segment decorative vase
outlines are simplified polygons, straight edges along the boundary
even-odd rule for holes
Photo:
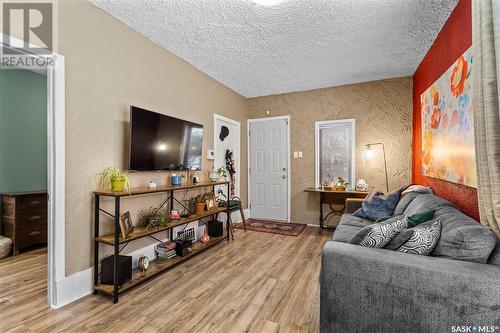
[[[356,190],[361,191],[367,191],[368,187],[368,185],[365,180],[361,178],[362,179],[359,179],[356,185]]]
[[[210,239],[210,238],[206,230],[205,231],[201,237],[200,240],[200,242],[204,243],[208,243]]]
[[[123,192],[125,189],[126,177],[124,176],[120,177],[113,178],[111,179],[111,183],[112,191],[117,192]]]
[[[205,202],[195,202],[195,213],[199,214],[204,212],[205,210]]]

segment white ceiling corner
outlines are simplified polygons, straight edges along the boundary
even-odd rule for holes
[[[270,7],[259,6],[247,0],[87,0],[233,90],[246,97],[261,96],[412,75],[436,37],[458,0],[286,0],[276,6]]]

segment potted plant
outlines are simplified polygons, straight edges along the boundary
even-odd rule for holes
[[[198,214],[203,213],[205,209],[205,196],[200,194],[199,194],[194,198],[195,206],[195,213]]]
[[[170,221],[169,213],[167,208],[156,208],[150,207],[149,209],[140,211],[140,219],[145,227],[149,229],[153,229],[163,227],[167,225]]]
[[[349,184],[348,181],[347,183],[343,177],[338,177],[337,184],[335,189],[338,191],[345,191]]]
[[[220,167],[215,171],[217,172],[219,176],[219,180],[225,180],[223,181],[227,180],[228,175],[227,172],[226,168],[224,167]]]
[[[130,192],[130,182],[128,176],[128,171],[123,171],[117,168],[109,167],[104,169],[101,173],[101,181],[100,186],[102,190],[110,190],[116,192],[121,192],[125,191]]]

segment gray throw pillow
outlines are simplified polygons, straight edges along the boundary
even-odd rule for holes
[[[399,201],[400,196],[402,189],[397,190],[386,194],[372,190],[362,203],[362,207],[355,211],[352,215],[357,217],[366,218],[370,219],[374,221],[382,217],[393,216],[393,213]]]
[[[406,216],[394,221],[387,223],[381,223],[369,225],[360,230],[351,240],[349,243],[352,244],[368,247],[384,248],[391,240],[408,227],[408,221]]]
[[[426,255],[430,254],[436,245],[439,239],[441,231],[441,220],[437,220],[433,221],[429,221],[411,229],[413,232],[410,238],[396,250],[406,253],[422,255]]]

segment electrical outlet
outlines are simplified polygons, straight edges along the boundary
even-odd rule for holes
[[[303,157],[303,153],[304,152],[300,151],[298,153],[298,158],[302,159]]]
[[[212,149],[208,149],[207,152],[207,159],[210,160],[215,160],[215,151]]]
[[[293,154],[293,158],[295,159],[300,158],[298,156],[300,155],[298,153],[300,152],[294,151]]]

